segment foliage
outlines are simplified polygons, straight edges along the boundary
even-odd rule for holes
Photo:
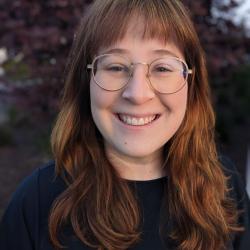
[[[216,90],[217,106],[217,111],[220,115],[218,118],[217,129],[221,136],[222,140],[226,142],[230,142],[230,134],[235,127],[239,126],[243,126],[247,128],[246,135],[247,137],[247,131],[249,132],[250,116],[250,89],[249,85],[250,81],[250,64],[238,68],[233,71],[221,84],[217,86]]]
[[[5,126],[0,126],[0,147],[8,145],[12,145],[13,143],[13,139],[11,131],[11,129]]]
[[[14,92],[17,97],[18,105],[26,109],[32,109],[36,112],[52,115],[57,111],[59,98],[63,84],[64,70],[68,53],[71,45],[76,27],[91,1],[73,0],[58,0],[40,1],[16,0],[10,1],[6,0],[0,1],[0,46],[8,49],[9,60],[3,64],[6,74],[3,81],[18,83]],[[231,77],[232,70],[239,67],[247,63],[247,56],[250,52],[250,39],[246,37],[242,27],[237,27],[229,20],[225,20],[218,18],[215,20],[212,15],[212,6],[217,2],[212,0],[200,1],[183,0],[184,4],[190,9],[196,28],[206,53],[210,78],[210,81],[215,91],[215,103],[217,110],[225,112],[226,107],[222,100],[226,102],[233,99],[235,101],[233,93],[237,92],[236,86],[241,86],[242,82],[241,70],[235,75]],[[243,95],[249,91],[249,87],[245,85],[240,88],[247,88],[248,90],[240,91],[236,101],[231,108],[237,108],[237,116],[232,119],[240,123],[249,111],[249,103]],[[231,8],[235,6],[235,1],[231,0],[231,4],[226,8]]]

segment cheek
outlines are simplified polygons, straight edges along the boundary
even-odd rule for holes
[[[99,111],[102,106],[102,102],[100,98],[98,98],[98,87],[91,79],[90,86],[90,99],[91,109],[92,117],[94,121],[98,128],[98,123],[99,118],[98,117],[100,116]]]
[[[99,114],[99,112],[103,112],[108,110],[112,110],[113,105],[115,105],[116,95],[118,95],[114,92],[105,91],[98,86],[91,80],[90,85],[90,98],[92,115],[95,115],[92,113],[96,113]]]
[[[91,81],[90,84],[90,100],[91,112],[93,120],[96,126],[101,133],[102,135],[103,133],[103,122],[106,121],[105,114],[104,110],[107,105],[105,96],[102,92],[104,91],[98,87],[95,83]]]
[[[90,92],[91,110],[93,111],[97,109],[101,109],[106,107],[108,104],[108,99],[105,95],[105,91],[103,90],[92,81],[94,80],[91,80],[90,85]]]
[[[90,94],[91,108],[95,108],[95,107],[100,105],[98,99],[99,90],[97,89],[99,88],[93,81],[92,79],[90,82]]]
[[[166,108],[169,112],[176,113],[180,115],[180,116],[184,116],[186,110],[187,104],[188,89],[187,84],[185,87],[178,92],[174,94],[168,95],[162,95],[161,97],[161,101],[162,103]]]

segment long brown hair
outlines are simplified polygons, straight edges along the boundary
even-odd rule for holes
[[[126,249],[138,242],[140,238],[139,226],[141,219],[140,210],[133,194],[127,182],[120,177],[105,155],[102,138],[93,121],[90,110],[90,97],[89,90],[90,74],[86,70],[86,65],[91,62],[100,47],[105,47],[123,38],[128,26],[129,21],[139,15],[144,21],[143,39],[154,38],[163,40],[174,39],[183,52],[186,61],[193,71],[192,77],[188,80],[188,97],[187,110],[183,121],[177,132],[166,144],[166,164],[168,175],[167,194],[165,198],[166,208],[174,225],[169,236],[176,244],[176,249],[187,250],[200,249],[205,250],[224,249],[232,233],[241,230],[237,225],[238,215],[234,201],[230,199],[228,194],[227,179],[219,162],[214,140],[215,119],[210,99],[210,94],[204,57],[198,38],[186,9],[178,0],[97,0],[89,10],[78,29],[67,66],[68,71],[60,113],[52,133],[52,147],[56,163],[56,174],[62,176],[67,184],[67,189],[54,201],[49,220],[49,230],[51,241],[56,248],[63,247],[58,236],[65,225],[70,224],[76,236],[87,245],[94,248],[111,250],[118,249]]]

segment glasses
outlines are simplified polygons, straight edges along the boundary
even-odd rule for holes
[[[150,84],[152,88],[156,91],[160,93],[167,94],[172,94],[177,92],[183,88],[187,81],[188,75],[192,74],[192,70],[188,68],[187,64],[182,59],[175,57],[168,56],[156,59],[149,64],[143,62],[133,63],[126,57],[118,54],[103,54],[95,57],[92,63],[87,65],[87,69],[91,69],[93,78],[96,84],[103,89],[109,91],[116,91],[122,89],[130,80],[132,78],[135,67],[140,64],[147,65],[147,75]]]

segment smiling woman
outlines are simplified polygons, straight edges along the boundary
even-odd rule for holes
[[[185,250],[245,250],[250,233],[249,200],[236,170],[227,158],[217,155],[214,139],[214,115],[210,100],[210,93],[203,53],[197,36],[186,10],[178,0],[108,0],[104,1],[96,0],[79,27],[68,64],[68,76],[66,80],[61,110],[52,133],[52,144],[55,160],[46,166],[42,167],[24,181],[16,192],[3,218],[0,229],[0,248],[4,250],[25,249],[82,249],[115,250],[119,249],[148,250],[172,249]],[[12,240],[12,235],[18,235],[16,241]]]
[[[143,29],[143,20],[139,31],[128,26],[128,31],[122,39],[113,45],[120,53],[108,54],[102,51],[98,52],[105,55],[97,58],[101,58],[101,62],[96,62],[93,76],[90,82],[90,90],[91,110],[93,119],[104,140],[105,151],[112,164],[118,171],[123,173],[122,177],[127,179],[144,180],[158,178],[165,175],[164,162],[164,145],[176,132],[182,122],[185,114],[187,101],[187,88],[186,80],[183,76],[184,66],[186,64],[181,62],[183,56],[179,49],[171,42],[162,42],[157,39],[142,39]],[[158,51],[170,51],[176,56],[155,53]],[[131,27],[138,21],[131,19]],[[139,63],[140,60],[146,63]],[[120,56],[123,55],[124,59]]]

